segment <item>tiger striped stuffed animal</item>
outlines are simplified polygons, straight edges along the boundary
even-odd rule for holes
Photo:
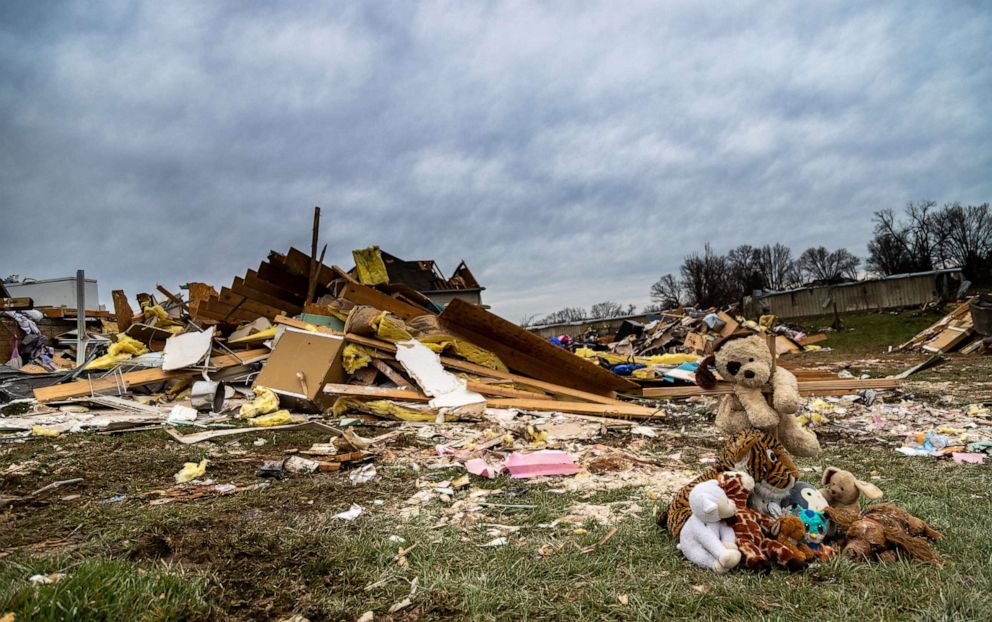
[[[722,450],[718,462],[680,490],[666,509],[659,517],[659,525],[665,526],[674,538],[678,538],[682,528],[692,513],[688,503],[688,496],[693,487],[703,481],[717,478],[720,473],[727,471],[738,471],[746,473],[752,477],[755,483],[749,502],[750,506],[764,514],[771,514],[788,495],[799,476],[799,472],[788,453],[780,443],[773,432],[751,429],[740,432],[731,438]]]

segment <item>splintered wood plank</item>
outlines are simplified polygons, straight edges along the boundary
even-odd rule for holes
[[[5,298],[0,297],[0,310],[25,310],[33,308],[33,299],[29,297]]]
[[[806,396],[840,395],[852,393],[865,389],[891,389],[900,387],[900,380],[896,378],[879,378],[862,380],[854,379],[812,380],[798,380],[799,391],[801,395]],[[733,393],[733,384],[725,382],[718,382],[716,388],[708,390],[697,386],[644,388],[642,392],[643,396],[649,398],[664,398],[685,397],[705,395],[712,396]]]
[[[305,299],[306,292],[308,284],[306,278],[290,272],[284,267],[270,261],[261,263],[259,267],[258,274],[262,279],[288,291],[297,294],[301,299]]]
[[[544,381],[602,395],[610,395],[613,391],[636,390],[638,385],[550,343],[546,340],[478,306],[455,298],[439,316],[440,323],[450,331],[465,338],[472,343],[496,354],[507,366],[516,371]]]
[[[972,334],[972,329],[949,326],[942,331],[936,338],[923,345],[923,350],[934,353],[945,353],[950,351],[959,343]]]
[[[230,289],[225,287],[221,291],[219,298],[220,303],[228,304],[241,310],[271,319],[288,311],[280,307],[273,307],[263,303],[253,301],[245,297],[234,292]]]
[[[828,340],[828,335],[821,333],[813,335],[807,336],[797,342],[802,346],[806,346],[816,344]]]
[[[487,406],[494,408],[512,408],[524,410],[532,410],[552,412],[560,412],[590,415],[616,416],[645,419],[660,419],[665,416],[661,411],[637,405],[619,402],[615,404],[599,404],[583,402],[569,402],[548,400],[520,399],[487,399]]]
[[[201,302],[198,308],[198,317],[202,316],[219,321],[231,323],[244,322],[252,322],[261,315],[223,302],[218,299],[211,299],[206,301]]]
[[[116,322],[120,333],[124,333],[132,325],[134,318],[134,313],[130,305],[124,290],[112,290],[112,297],[114,305]]]
[[[194,370],[163,371],[160,367],[133,371],[118,375],[113,373],[101,378],[82,379],[72,382],[34,389],[34,398],[41,402],[100,393],[119,390],[122,378],[124,382],[124,387],[145,385],[175,378],[187,377],[200,373]],[[225,355],[211,358],[210,365],[219,369],[244,364],[241,362],[252,362],[264,359],[269,355],[269,349],[256,349],[239,354],[240,359],[232,355]]]
[[[388,363],[379,359],[373,359],[371,365],[377,370],[384,375],[399,388],[409,388],[413,384],[396,370],[391,367]]]
[[[657,410],[632,404],[618,402],[611,404],[600,404],[585,402],[570,402],[545,399],[519,398],[487,398],[487,406],[494,408],[511,408],[552,412],[562,412],[595,415],[618,415],[641,418],[658,418],[662,416]],[[367,386],[336,384],[326,384],[324,388],[325,393],[337,396],[422,402],[426,402],[431,399],[420,391]]]
[[[304,295],[294,290],[288,289],[276,284],[263,279],[256,270],[248,269],[244,278],[244,284],[252,289],[269,295],[275,298],[291,302],[296,305],[302,307],[304,300]]]
[[[263,304],[273,308],[282,309],[287,313],[292,314],[297,314],[301,312],[302,308],[294,302],[288,301],[253,288],[247,285],[244,279],[240,277],[235,277],[230,290],[234,293],[259,304]]]
[[[349,281],[342,290],[341,297],[346,299],[358,305],[365,305],[374,307],[383,311],[388,311],[405,320],[433,313],[426,309],[398,300],[371,288],[358,283]]]
[[[281,256],[284,264],[288,268],[294,272],[302,276],[308,276],[310,267],[310,255],[303,252],[292,246],[285,256]],[[336,274],[330,266],[320,263],[318,267],[318,285],[325,285],[336,278]]]

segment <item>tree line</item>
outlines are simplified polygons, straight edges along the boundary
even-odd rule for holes
[[[707,242],[701,251],[685,256],[677,274],[665,274],[649,288],[652,304],[644,308],[644,313],[689,305],[706,308],[738,302],[757,291],[778,291],[801,287],[847,282],[859,279],[862,259],[843,248],[831,250],[821,246],[811,247],[794,257],[790,248],[782,244],[760,246],[740,245],[721,256]],[[866,276],[877,277],[947,268],[960,268],[965,278],[977,284],[992,284],[992,212],[988,203],[964,206],[956,202],[939,206],[932,199],[908,203],[901,215],[888,208],[873,214],[873,238],[868,242],[864,266]],[[632,315],[636,306],[606,301],[592,306],[588,311],[577,307],[566,308],[543,317],[530,316],[522,321],[523,325],[548,324]]]

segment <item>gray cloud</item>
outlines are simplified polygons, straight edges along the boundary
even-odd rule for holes
[[[637,3],[198,3],[19,3],[0,4],[0,267],[39,278],[67,275],[80,266],[99,279],[105,297],[117,286],[134,291],[195,280],[224,284],[273,249],[308,245],[311,206],[322,205],[329,260],[347,265],[350,249],[374,242],[402,258],[435,258],[449,271],[464,257],[487,288],[487,301],[509,318],[608,299],[644,304],[650,283],[708,240],[720,251],[740,243],[785,242],[797,252],[812,244],[843,246],[863,255],[872,211],[924,197],[979,203],[992,196],[989,97],[992,93],[992,15],[982,3],[937,5]]]

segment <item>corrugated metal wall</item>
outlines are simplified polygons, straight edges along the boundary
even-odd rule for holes
[[[806,288],[773,294],[757,299],[758,313],[763,309],[782,318],[798,318],[832,313],[835,305],[838,312],[870,311],[923,305],[953,292],[960,280],[960,272],[932,272],[832,286]]]

